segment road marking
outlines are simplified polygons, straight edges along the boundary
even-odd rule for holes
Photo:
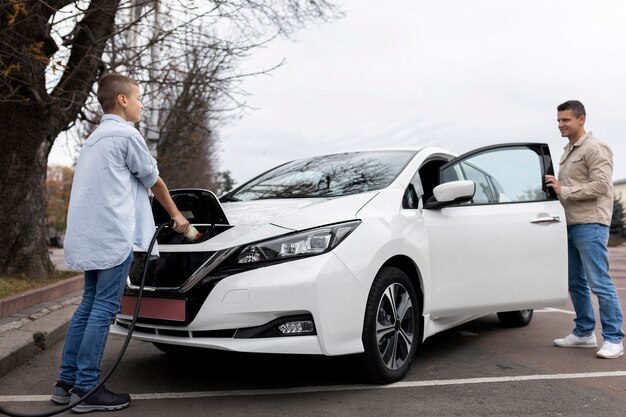
[[[191,399],[217,397],[254,396],[282,395],[327,392],[376,390],[458,385],[513,382],[597,378],[626,377],[626,371],[614,371],[612,372],[597,372],[562,374],[530,375],[457,379],[416,381],[402,381],[387,385],[347,385],[325,386],[315,386],[273,389],[239,390],[157,393],[131,394],[133,400]],[[15,402],[36,402],[49,401],[50,395],[5,395],[0,397],[0,403]]]
[[[542,313],[546,312],[550,313],[554,312],[567,314],[571,315],[575,315],[575,312],[567,310],[552,308],[544,308],[546,309],[535,310],[536,313]]]

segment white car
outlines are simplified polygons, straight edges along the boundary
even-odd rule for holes
[[[169,228],[159,237],[160,258],[150,262],[141,310],[133,338],[153,343],[166,352],[182,346],[249,352],[337,355],[354,355],[369,382],[388,383],[401,379],[408,370],[418,344],[430,336],[486,314],[496,313],[505,326],[522,326],[529,323],[535,308],[563,305],[567,298],[567,248],[564,212],[558,200],[544,184],[544,175],[554,173],[547,144],[520,143],[485,147],[458,157],[440,148],[387,150],[341,153],[290,162],[268,171],[220,198],[220,202],[210,191],[195,189],[174,190],[171,195],[183,213],[204,236],[192,243]],[[132,316],[146,254],[136,252],[120,314],[112,327],[113,334],[126,335]],[[153,208],[157,225],[168,220],[167,213],[154,201]]]

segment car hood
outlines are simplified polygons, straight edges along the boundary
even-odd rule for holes
[[[333,223],[354,219],[358,211],[378,193],[370,192],[340,197],[328,198],[269,199],[244,202],[229,202],[222,205],[223,209],[230,225],[259,225],[270,224],[294,230],[300,230]]]
[[[302,230],[339,222],[355,219],[357,212],[374,197],[378,191],[341,197],[325,198],[271,199],[242,202],[229,202],[222,204],[212,195],[206,194],[210,200],[211,211],[219,214],[228,229],[207,240],[198,243],[179,245],[159,245],[162,251],[182,252],[187,251],[214,251],[237,246],[285,234],[294,231]],[[208,218],[216,216],[211,214]]]

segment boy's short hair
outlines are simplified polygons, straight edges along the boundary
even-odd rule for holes
[[[128,95],[131,91],[131,86],[139,86],[133,79],[123,75],[115,73],[107,73],[101,77],[98,88],[97,94],[97,98],[102,108],[105,113],[113,111],[116,105],[118,95],[121,94]]]
[[[586,115],[586,111],[584,105],[580,101],[574,100],[570,100],[561,104],[557,107],[557,111],[564,111],[571,110],[573,115],[577,118],[582,115]]]

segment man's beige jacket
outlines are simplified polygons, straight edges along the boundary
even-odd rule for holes
[[[558,179],[561,184],[561,192],[559,198],[564,208],[568,225],[597,223],[610,226],[613,208],[613,187],[612,183],[613,157],[611,149],[603,142],[594,137],[591,132],[587,132],[573,146],[567,145],[561,158]]]

